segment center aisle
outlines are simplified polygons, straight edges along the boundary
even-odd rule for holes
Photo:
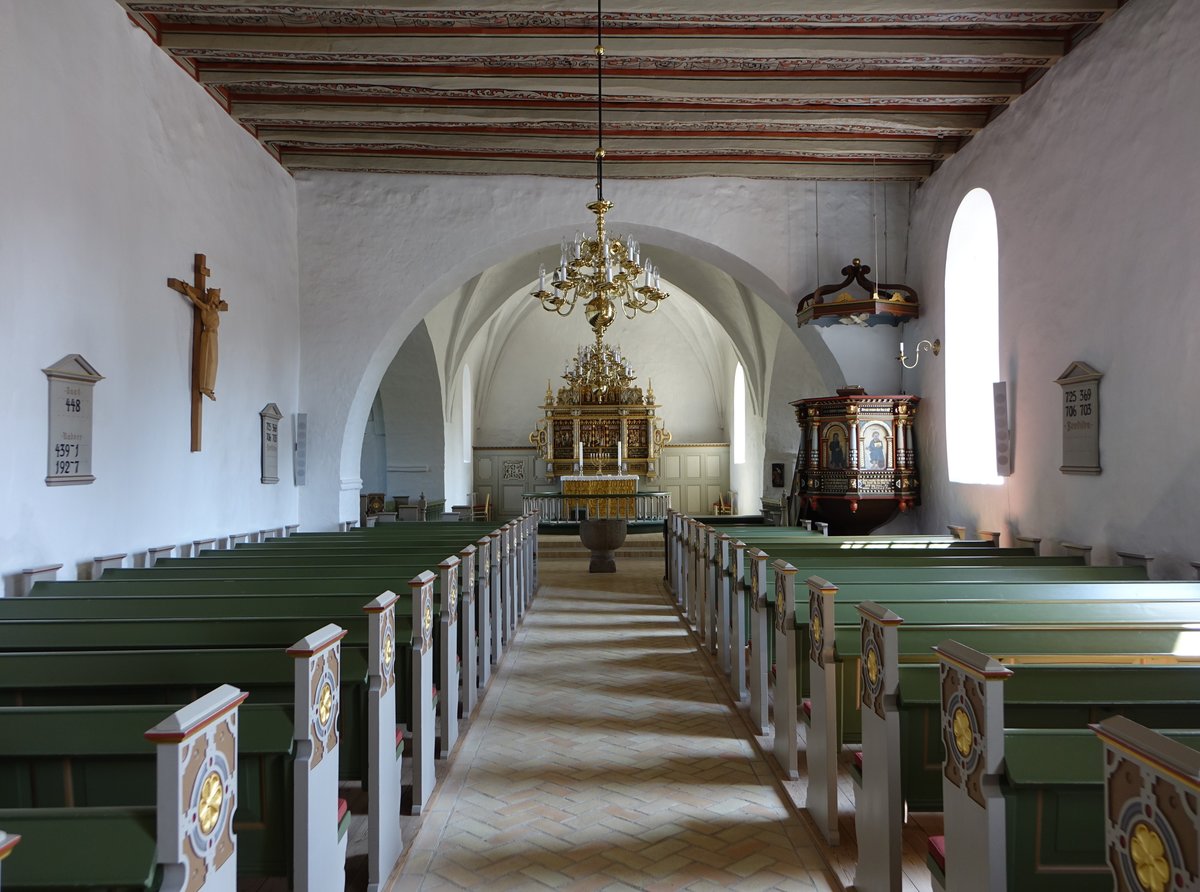
[[[782,801],[769,766],[757,754],[740,717],[667,599],[661,580],[662,559],[619,559],[617,574],[588,574],[586,559],[541,561],[541,589],[411,846],[394,889],[721,889],[835,889],[807,832]]]

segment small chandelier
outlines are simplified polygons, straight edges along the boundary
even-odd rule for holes
[[[601,0],[597,0],[597,147],[595,151],[597,199],[586,206],[596,217],[596,237],[589,238],[577,230],[573,241],[563,237],[560,264],[550,277],[550,291],[546,290],[547,273],[544,266],[539,268],[538,288],[530,295],[540,301],[544,309],[565,316],[570,314],[578,301],[583,300],[586,320],[598,336],[615,320],[618,306],[626,318],[633,319],[639,312],[652,313],[668,295],[659,288],[659,270],[647,259],[641,257],[641,248],[636,240],[626,235],[607,235],[604,216],[614,205],[603,198],[603,162],[605,155],[603,144],[603,60]]]
[[[595,346],[579,347],[573,359],[565,362],[562,377],[567,385],[559,390],[558,399],[559,404],[614,404],[641,405],[645,401],[641,388],[634,385],[637,377],[627,358],[621,355],[619,346],[613,348],[603,343],[603,332],[597,332]],[[552,396],[548,388],[547,403]]]

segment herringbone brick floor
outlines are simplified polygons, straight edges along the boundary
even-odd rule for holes
[[[616,574],[587,574],[585,561],[542,561],[540,594],[515,639],[409,851],[393,889],[765,889],[826,890],[834,888],[808,832],[782,802],[771,768],[757,755],[743,723],[663,593],[661,560],[621,560]]]

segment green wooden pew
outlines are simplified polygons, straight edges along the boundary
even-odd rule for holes
[[[904,620],[895,649],[899,663],[935,665],[931,648],[950,636],[967,645],[1025,662],[1106,663],[1121,660],[1183,662],[1187,657],[1178,653],[1179,640],[1196,618],[1196,602],[1185,600],[1150,601],[1088,600],[1085,593],[1079,599],[1051,601],[979,600],[897,603],[890,605]],[[836,780],[838,754],[844,741],[858,738],[860,678],[879,676],[879,655],[870,659],[864,676],[862,647],[878,648],[857,623],[839,622],[834,603],[837,587],[812,577],[803,633],[795,631],[795,612],[776,627],[780,652],[796,652],[795,637],[804,633],[810,640],[811,699],[806,746],[809,809],[826,838],[837,838]],[[782,670],[777,677],[775,755],[787,771],[796,772],[796,714],[793,681]],[[781,598],[794,602],[787,590],[794,580],[785,566],[780,569]],[[1194,593],[1193,584],[1179,583]],[[988,587],[979,585],[979,595]]]
[[[1115,888],[1152,889],[1156,882],[1115,876],[1110,868],[1120,866],[1120,835],[1123,826],[1126,867],[1133,867],[1130,851],[1138,824],[1160,832],[1171,842],[1161,856],[1172,865],[1159,889],[1186,888],[1189,858],[1178,847],[1196,844],[1195,809],[1173,807],[1171,800],[1196,795],[1186,784],[1200,764],[1200,731],[1173,729],[1146,748],[1147,734],[1134,731],[1136,723],[1124,717],[1110,717],[1096,726],[1102,740],[1086,728],[1030,729],[1011,723],[1007,703],[1010,684],[1030,667],[1018,666],[1012,672],[985,654],[950,640],[937,647],[943,681],[941,733],[945,743],[945,810],[944,865],[934,863],[935,881],[947,890],[1088,892]],[[965,709],[964,696],[969,690],[972,703]],[[1105,833],[1108,819],[1118,832]]]
[[[290,800],[307,817],[286,819],[282,825],[293,833],[291,875],[344,876],[346,819],[335,813],[338,776],[365,781],[373,792],[380,783],[394,789],[393,804],[399,813],[399,760],[394,707],[381,713],[391,719],[385,729],[376,715],[384,701],[377,678],[371,683],[372,656],[360,648],[339,646],[337,626],[327,625],[286,650],[282,647],[255,648],[0,652],[0,704],[21,709],[123,707],[178,703],[194,696],[197,691],[232,678],[253,694],[258,708],[271,707],[306,717],[295,723],[294,737],[308,741],[321,732],[309,715],[318,688],[309,682],[310,670],[330,647],[337,651],[337,678],[328,713],[341,731],[326,740],[323,748],[333,754],[319,772],[298,766],[291,772],[294,785],[321,785],[328,795],[316,797],[313,791]],[[367,740],[368,728],[388,739],[387,752],[374,751]],[[390,872],[399,854],[399,821],[394,821],[396,845],[385,871]],[[307,764],[318,761],[311,743],[299,752]],[[371,814],[369,822],[388,822],[382,811]],[[313,838],[326,840],[322,852],[313,848]],[[84,745],[73,747],[71,759],[88,750]],[[375,769],[366,768],[371,757],[381,759]],[[376,856],[373,845],[367,856],[373,866]],[[382,651],[376,640],[370,649],[377,654]],[[307,810],[324,804],[315,816]],[[315,622],[308,618],[304,627],[311,630]]]
[[[49,809],[84,812],[91,809],[153,811],[157,800],[156,748],[143,734],[171,709],[160,704],[70,707],[0,707],[0,812],[7,827],[11,810]],[[291,868],[293,705],[245,703],[239,708],[238,747],[238,809],[234,827],[238,837],[238,871],[259,876],[288,876]],[[92,868],[98,867],[95,859],[104,856],[123,863],[119,872],[142,878],[154,873],[153,822],[149,826],[149,850],[139,846],[85,855]],[[30,870],[45,871],[59,856],[37,864],[31,850],[24,850]],[[28,843],[40,838],[36,831],[24,835]],[[19,885],[14,876],[6,876],[6,885]],[[140,816],[133,822],[141,828]]]
[[[941,811],[943,791],[941,709],[942,689],[940,668],[922,652],[923,663],[907,662],[900,643],[904,627],[900,614],[913,615],[916,604],[893,604],[894,610],[867,601],[856,606],[862,620],[861,637],[866,658],[860,661],[862,751],[855,755],[855,818],[859,850],[872,852],[872,858],[860,861],[859,876],[863,890],[899,888],[901,869],[900,841],[905,810]],[[1200,728],[1200,665],[1195,661],[1140,665],[1146,654],[1124,656],[1125,663],[1102,663],[1122,656],[1088,655],[1093,664],[1038,662],[1014,664],[1015,674],[1006,682],[1002,722],[1009,728],[1067,728],[1078,732],[1092,722],[1119,713],[1155,727]],[[1185,654],[1165,659],[1189,659]],[[993,640],[1004,643],[1000,633]]]
[[[167,706],[8,708],[0,711],[6,733],[0,741],[4,783],[0,795],[0,813],[7,825],[19,829],[25,843],[22,859],[5,872],[6,889],[157,889],[169,882],[173,888],[232,888],[236,873],[290,877],[300,886],[311,856],[296,847],[292,828],[301,821],[322,825],[329,850],[342,852],[342,860],[315,877],[320,882],[344,878],[345,831],[338,826],[336,778],[314,799],[308,760],[297,746],[297,726],[290,706],[258,706],[240,710],[246,693],[224,684],[163,718]],[[216,784],[215,797],[205,791]]]
[[[836,580],[844,574],[856,574],[871,570],[886,579],[900,581],[910,572],[915,582],[945,572],[948,578],[985,579],[994,578],[1038,579],[1043,576],[1095,578],[1078,557],[1036,558],[1027,556],[985,555],[950,556],[944,553],[919,557],[903,556],[895,552],[870,553],[853,557],[790,553],[786,559],[806,576],[816,574]],[[776,622],[774,569],[770,559],[774,556],[755,548],[745,551],[746,574],[749,583],[742,586],[749,613],[748,630],[752,649],[749,682],[751,722],[763,733],[767,726],[768,668],[776,662],[775,639],[768,631]],[[1131,578],[1139,575],[1139,568],[1127,568],[1112,574],[1107,568],[1098,572],[1101,577]],[[732,592],[742,577],[735,566],[732,579],[727,584]],[[733,646],[741,646],[740,638]]]

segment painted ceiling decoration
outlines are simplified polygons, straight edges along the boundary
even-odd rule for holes
[[[604,11],[606,159],[611,177],[741,176],[770,178],[922,180],[1108,17],[1125,0],[811,0],[798,12],[794,0],[613,0]],[[539,0],[536,10],[485,0],[329,0],[308,4],[118,0],[132,18],[289,169],[468,174],[593,176],[595,11],[574,0]]]

